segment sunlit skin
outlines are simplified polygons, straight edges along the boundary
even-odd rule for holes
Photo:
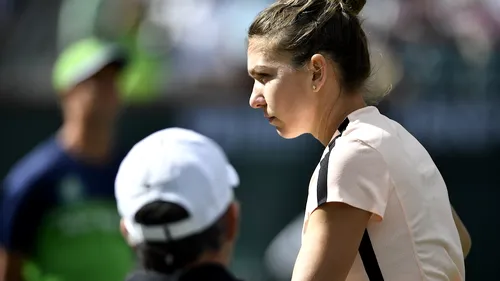
[[[322,54],[315,54],[302,67],[296,68],[291,63],[291,56],[286,54],[281,55],[271,50],[271,46],[263,38],[249,38],[247,67],[249,74],[255,81],[249,102],[251,107],[262,110],[264,115],[277,130],[278,134],[285,138],[294,138],[307,133],[311,134],[326,146],[333,136],[341,122],[350,112],[365,106],[362,96],[357,93],[345,93],[341,91],[333,62]]]

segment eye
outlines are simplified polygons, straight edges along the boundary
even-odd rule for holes
[[[263,84],[264,84],[271,80],[272,78],[273,77],[269,74],[265,73],[259,73],[254,76],[256,78],[254,79],[258,81]]]

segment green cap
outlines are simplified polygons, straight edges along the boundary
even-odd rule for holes
[[[79,83],[91,77],[108,65],[114,63],[124,66],[128,60],[124,51],[119,45],[92,37],[76,42],[65,49],[58,58],[55,64],[53,72],[53,82],[55,90],[59,92],[63,92],[75,86]]]

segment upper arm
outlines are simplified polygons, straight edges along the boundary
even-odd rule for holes
[[[8,177],[4,182],[2,191],[3,195],[0,199],[0,220],[2,223],[0,226],[0,245],[8,252],[19,252],[25,254],[31,251],[36,230],[39,222],[41,209],[35,210],[40,204],[41,198],[37,198],[34,194],[35,190],[33,182],[29,181],[20,181]]]
[[[33,195],[32,185],[26,181],[16,180],[17,177],[11,173],[3,183],[0,199],[0,280],[8,280],[16,281],[21,279],[24,258],[29,255],[34,244],[40,210],[32,210],[31,206],[35,206],[34,202],[41,200]]]
[[[453,218],[458,231],[461,243],[464,259],[469,254],[471,247],[471,238],[465,226],[458,215],[453,207],[451,207],[452,209]]]
[[[326,175],[320,171],[325,168],[324,163],[320,164],[319,177],[326,177],[326,186],[321,186],[322,181],[318,177],[318,191],[322,188],[326,188],[326,192],[318,193],[319,206],[309,215],[301,249],[294,269],[293,280],[298,281],[345,280],[357,254],[360,243],[370,218],[383,219],[392,184],[387,166],[381,154],[371,147],[361,142],[355,140],[342,143],[334,147],[329,157]],[[319,198],[322,193],[325,199]]]
[[[318,207],[309,217],[308,226],[307,231],[304,236],[302,246],[293,271],[293,281],[344,281],[348,274],[356,257],[361,240],[369,219],[372,213],[356,208],[343,203],[326,203]]]

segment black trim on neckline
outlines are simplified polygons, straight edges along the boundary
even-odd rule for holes
[[[350,122],[348,118],[345,118],[343,122],[340,125],[338,129],[339,132],[342,133],[345,131],[349,123]]]
[[[350,121],[347,117],[340,125],[338,129],[338,131],[341,133],[335,137],[328,145],[330,151],[335,145],[335,142],[337,138],[339,138],[346,129]]]

